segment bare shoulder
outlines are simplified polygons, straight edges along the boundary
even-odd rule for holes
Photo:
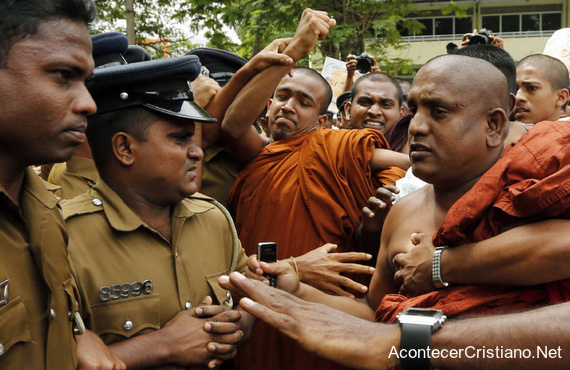
[[[388,256],[390,261],[398,253],[406,252],[412,247],[411,240],[411,234],[418,232],[432,233],[436,231],[433,222],[433,210],[429,206],[429,198],[432,194],[431,190],[431,186],[428,185],[400,199],[392,208],[388,214],[383,232],[386,231],[389,235],[387,247]]]

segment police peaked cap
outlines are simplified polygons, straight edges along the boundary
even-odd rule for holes
[[[207,123],[217,121],[194,102],[188,81],[192,81],[199,75],[201,66],[199,59],[195,56],[183,56],[181,57],[147,61],[132,64],[116,65],[95,69],[87,84],[88,88],[98,107],[97,114],[137,106],[143,106],[157,112],[169,115]]]
[[[207,68],[209,72],[209,76],[218,82],[222,87],[226,84],[236,71],[240,69],[243,65],[247,63],[247,59],[228,51],[214,48],[200,47],[190,51],[185,55],[195,55],[199,57],[202,65]]]
[[[119,32],[107,32],[91,36],[93,49],[92,52],[96,68],[103,66],[107,66],[124,64],[128,63],[125,60],[124,55],[129,46],[127,37],[123,34]]]
[[[336,105],[339,112],[344,110],[344,107],[346,104],[351,98],[351,91],[347,91],[342,93],[336,98]]]
[[[127,49],[123,54],[125,59],[127,63],[133,63],[147,61],[151,61],[151,56],[149,52],[144,48],[138,45],[129,45]]]

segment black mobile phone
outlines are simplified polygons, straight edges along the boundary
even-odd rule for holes
[[[277,261],[277,246],[275,242],[259,242],[258,245],[258,251],[257,255],[259,261],[270,263]],[[277,276],[270,274],[263,274],[269,281],[271,287],[276,287],[277,281]]]

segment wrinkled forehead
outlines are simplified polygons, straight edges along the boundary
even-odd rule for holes
[[[369,80],[364,81],[360,82],[356,89],[355,96],[360,96],[364,95],[371,96],[378,96],[382,98],[387,98],[395,100],[398,100],[398,89],[393,83],[389,81]]]
[[[311,97],[315,101],[323,99],[324,89],[319,80],[314,76],[307,74],[297,72],[293,71],[293,76],[286,75],[280,82],[274,92],[285,91],[294,94]]]

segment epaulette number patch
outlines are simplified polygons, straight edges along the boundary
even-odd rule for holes
[[[122,298],[128,298],[131,296],[138,296],[142,294],[147,295],[151,294],[153,290],[152,281],[150,280],[146,280],[142,282],[138,281],[131,283],[116,284],[111,286],[102,286],[100,289],[100,302],[106,302],[112,300],[116,300]]]

